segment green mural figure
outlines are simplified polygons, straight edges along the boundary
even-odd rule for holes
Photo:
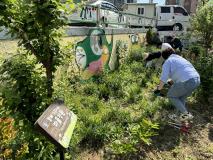
[[[109,68],[108,64],[111,56],[113,44],[113,34],[111,40],[109,44],[106,37],[105,32],[103,29],[93,29],[89,31],[89,35],[82,41],[78,42],[76,48],[76,62],[79,67],[83,70],[82,78],[84,79],[88,79],[94,75],[100,74],[104,69]]]

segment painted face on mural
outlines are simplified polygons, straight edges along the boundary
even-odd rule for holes
[[[76,49],[76,61],[78,66],[83,69],[84,68],[86,67],[86,63],[87,57],[84,49],[80,46],[79,45]]]
[[[82,70],[82,78],[84,79],[88,79],[94,75],[97,75],[101,73],[104,69],[108,69],[108,65],[110,58],[112,50],[113,42],[113,37],[111,37],[111,43],[108,43],[104,30],[100,29],[96,29],[94,30],[90,30],[89,35],[86,37],[81,41],[77,43],[76,52],[76,60],[77,64]]]
[[[102,53],[102,46],[103,44],[101,36],[102,33],[98,30],[95,30],[91,32],[90,41],[90,45],[92,50],[95,55],[101,55]]]

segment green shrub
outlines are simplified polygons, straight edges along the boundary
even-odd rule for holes
[[[158,124],[152,122],[148,120],[142,119],[141,121],[137,123],[133,123],[129,124],[128,129],[128,134],[124,135],[126,134],[123,135],[123,139],[119,140],[115,140],[111,145],[112,151],[115,155],[119,155],[124,156],[129,154],[133,154],[141,149],[140,148],[138,144],[139,144],[142,142],[148,145],[152,144],[151,143],[151,137],[157,135],[156,129],[157,131],[159,128]],[[128,137],[126,136],[129,135]]]
[[[14,123],[15,123],[14,119],[10,117],[2,117],[4,118],[0,118],[0,158],[3,159],[20,159],[24,157],[29,151],[28,150],[28,143],[23,141],[19,142],[20,143],[16,142],[18,138],[16,137],[21,134],[19,134],[17,128],[14,127]]]
[[[184,54],[185,57],[191,59],[189,60],[195,61],[201,56],[202,56],[205,51],[204,48],[198,45],[194,44],[195,45],[191,45],[189,48],[189,49],[186,54]]]
[[[12,110],[17,110],[25,115],[27,119],[33,122],[38,118],[46,106],[47,104],[47,95],[45,89],[45,76],[42,67],[38,64],[37,64],[35,59],[26,55],[17,55],[5,60],[0,69],[0,78],[3,83],[1,84],[0,91],[4,106]]]
[[[110,88],[109,88],[104,84],[98,86],[99,91],[99,95],[98,93],[100,99],[108,100],[110,96]]]
[[[139,61],[139,62],[143,61],[143,54],[142,53],[143,51],[140,45],[132,45],[130,49],[129,56],[130,57],[128,57],[130,62],[135,61]]]
[[[104,79],[105,80],[104,82],[110,94],[110,97],[119,98],[121,98],[123,96],[121,82],[121,78],[117,73],[116,71],[115,73],[111,73],[107,75]]]
[[[28,56],[24,54],[19,54],[5,60],[2,64],[0,70],[0,81],[2,82],[0,85],[0,95],[1,103],[0,111],[1,117],[11,117],[15,120],[14,126],[17,131],[16,136],[8,145],[9,145],[15,156],[15,159],[36,159],[54,159],[57,154],[56,150],[54,145],[49,142],[44,136],[39,135],[39,133],[35,131],[34,123],[44,110],[47,106],[47,104],[50,104],[45,89],[45,75],[42,68],[36,61],[32,56]]]
[[[150,27],[146,33],[146,41],[148,44],[152,44],[153,32],[151,28]]]
[[[131,66],[129,66],[132,73],[135,74],[143,74],[145,71],[146,70],[144,64],[140,62],[133,62]]]
[[[83,85],[83,94],[85,94],[85,96],[90,96],[96,94],[98,91],[97,85],[92,83],[85,83],[87,84]]]
[[[130,84],[124,88],[124,91],[125,97],[124,97],[128,104],[129,103],[135,103],[139,98],[140,86],[138,84],[134,83],[132,84]]]
[[[198,96],[201,98],[198,98],[202,101],[209,103],[211,103],[211,101],[212,100],[208,99],[213,97],[213,56],[211,55],[210,55],[206,57],[205,56],[201,56],[195,63],[195,66],[199,73],[201,78],[201,84],[199,88],[200,88]]]
[[[200,56],[203,52],[204,51],[202,47],[197,45],[193,45],[189,47],[190,54],[191,53],[197,55],[195,56]]]

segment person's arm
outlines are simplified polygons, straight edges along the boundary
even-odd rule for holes
[[[157,58],[160,58],[161,56],[161,52],[160,51],[158,52],[154,52],[149,54],[148,56],[145,60],[146,62],[147,60],[147,62]]]
[[[169,80],[170,68],[170,62],[168,61],[166,61],[163,65],[161,76],[159,86],[158,84],[157,90],[161,90],[163,87],[165,83],[167,83],[168,78]]]

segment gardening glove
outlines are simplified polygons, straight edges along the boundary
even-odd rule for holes
[[[154,89],[154,95],[157,96],[165,97],[165,94],[160,90],[156,89],[155,91]]]
[[[154,93],[156,96],[160,96],[160,90],[156,89],[155,91],[154,89]]]

